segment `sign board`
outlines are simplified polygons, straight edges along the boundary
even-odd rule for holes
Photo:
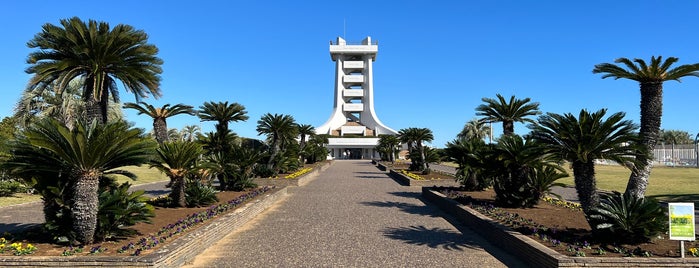
[[[695,220],[694,203],[669,203],[669,235],[671,240],[678,240],[695,241]]]

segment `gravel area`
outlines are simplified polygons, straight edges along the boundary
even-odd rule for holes
[[[288,188],[289,195],[277,205],[260,215],[240,230],[228,235],[196,258],[189,267],[507,267],[525,267],[524,263],[490,244],[470,229],[458,223],[432,205],[427,204],[420,198],[421,187],[402,187],[366,160],[339,160],[305,186]]]

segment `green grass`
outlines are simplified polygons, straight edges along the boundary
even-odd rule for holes
[[[699,206],[699,169],[693,168],[686,168],[657,166],[652,169],[646,196],[656,198],[663,201],[682,202],[694,202]],[[621,166],[613,165],[595,165],[596,173],[597,188],[603,190],[624,192],[631,171]],[[572,171],[566,167],[571,176],[558,181],[571,186],[575,185],[572,176]]]
[[[138,179],[136,180],[132,180],[124,176],[117,176],[116,180],[120,183],[129,182],[133,185],[137,185],[142,184],[169,180],[167,176],[166,176],[156,169],[151,169],[146,166],[131,166],[122,169],[132,172],[137,175]],[[15,194],[14,196],[6,197],[0,197],[0,207],[3,207],[20,204],[41,200],[41,197],[38,195],[22,194]]]

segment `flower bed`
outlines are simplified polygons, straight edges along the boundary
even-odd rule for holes
[[[283,174],[277,177],[271,178],[255,178],[254,182],[259,185],[273,185],[281,187],[288,186],[300,186],[304,185],[312,180],[319,172],[323,171],[329,167],[333,162],[331,161],[327,161],[318,163],[311,167],[306,167],[299,170],[293,173],[289,174]]]
[[[128,267],[179,267],[191,260],[211,245],[236,229],[240,227],[286,195],[286,187],[273,192],[274,187],[264,187],[217,206],[213,206],[200,213],[196,213],[163,227],[157,232],[150,234],[145,239],[129,242],[133,247],[127,245],[118,249],[109,249],[103,244],[94,246],[89,249],[77,248],[67,248],[61,255],[72,257],[34,256],[0,256],[0,261],[4,267],[26,267],[30,266],[53,267],[101,267],[105,266]],[[113,252],[108,256],[102,256],[100,252]],[[114,251],[122,251],[115,255]]]
[[[662,266],[685,267],[696,267],[699,263],[699,258],[640,257],[648,256],[650,252],[629,248],[619,247],[620,252],[605,251],[578,237],[568,237],[566,230],[540,224],[530,218],[495,207],[490,204],[478,204],[464,196],[457,196],[452,193],[446,192],[453,197],[457,198],[458,202],[431,188],[423,187],[423,193],[424,197],[469,226],[474,229],[490,241],[536,267],[658,267]],[[577,210],[577,208],[568,204],[555,204],[569,210]],[[559,213],[558,218],[568,217]],[[469,203],[468,207],[458,203]]]
[[[397,182],[402,185],[409,186],[458,186],[459,184],[452,176],[435,172],[431,172],[433,173],[428,175],[423,175],[410,172],[406,170],[398,170],[390,169],[389,172],[389,176],[393,178]]]

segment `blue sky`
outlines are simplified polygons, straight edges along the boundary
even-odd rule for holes
[[[507,96],[528,97],[539,103],[543,112],[577,113],[582,109],[595,110],[608,107],[609,112],[625,111],[629,120],[639,122],[639,89],[634,81],[604,79],[591,73],[594,65],[621,57],[649,59],[654,55],[679,57],[679,64],[699,63],[699,35],[696,31],[699,2],[691,1],[340,1],[120,1],[98,6],[85,1],[43,2],[9,0],[3,3],[0,15],[0,82],[0,118],[10,115],[28,80],[26,58],[31,51],[25,44],[47,23],[58,24],[60,19],[75,16],[118,24],[128,24],[149,34],[149,41],[160,49],[159,55],[164,61],[161,87],[163,98],[145,100],[154,105],[183,103],[197,107],[207,101],[229,101],[244,104],[250,117],[249,121],[230,124],[240,136],[256,137],[256,122],[265,113],[291,114],[300,123],[320,126],[329,118],[332,110],[334,67],[329,55],[329,41],[341,36],[350,41],[359,41],[368,36],[379,42],[379,53],[374,66],[375,109],[382,122],[396,130],[409,127],[427,127],[435,133],[434,147],[442,147],[458,133],[465,122],[475,117],[475,109],[484,97],[494,98],[497,93]],[[684,130],[694,135],[699,131],[696,102],[699,97],[699,78],[687,77],[681,82],[665,82],[662,128]],[[168,119],[169,128],[197,124],[207,131],[213,129],[213,123],[201,122],[195,117],[181,115]],[[127,119],[148,130],[152,128],[150,118],[126,111]],[[134,101],[134,96],[122,91],[122,101]],[[522,134],[528,131],[524,125],[515,125],[516,132]],[[495,136],[501,135],[501,127],[494,124]]]

